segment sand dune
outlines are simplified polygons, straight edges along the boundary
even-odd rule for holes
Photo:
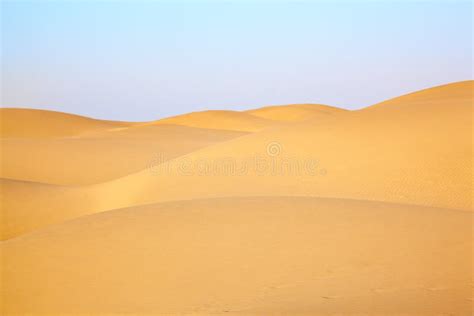
[[[199,128],[216,129],[231,130],[252,132],[260,130],[268,126],[275,124],[275,122],[251,115],[243,112],[216,110],[212,110],[208,111],[196,112],[191,113],[168,118],[148,123],[149,124],[174,124]]]
[[[0,195],[2,211],[0,235],[3,240],[11,238],[54,223],[60,223],[69,219],[88,214],[87,204],[94,204],[93,197],[86,194],[82,194],[80,190],[63,186],[58,186],[32,182],[3,179],[0,179]]]
[[[37,197],[34,186],[30,194],[35,197],[35,204],[21,198],[4,184],[3,205],[13,214],[33,214],[37,207],[59,214],[44,219],[28,228],[19,221],[13,219],[8,238],[48,223],[54,223],[71,218],[70,214],[86,214],[143,204],[176,200],[233,196],[278,196],[283,195],[329,197],[382,201],[466,210],[472,210],[472,138],[472,102],[470,98],[457,97],[461,91],[465,97],[471,95],[472,86],[472,82],[438,87],[422,92],[425,97],[431,93],[438,95],[438,89],[445,91],[456,91],[454,99],[444,98],[444,107],[437,100],[428,115],[424,109],[430,105],[423,103],[423,107],[404,115],[407,110],[393,106],[378,106],[378,110],[366,109],[330,117],[315,124],[310,121],[271,128],[212,145],[171,160],[161,166],[155,155],[143,156],[142,165],[148,166],[141,171],[110,181],[93,185],[68,188],[69,195],[61,194],[60,204],[56,195],[40,191]],[[64,205],[68,205],[68,212],[64,212]]]
[[[438,86],[433,88],[429,88],[384,101],[364,109],[365,111],[370,109],[371,111],[383,109],[386,111],[390,108],[395,111],[400,112],[405,111],[407,112],[424,110],[426,115],[430,115],[430,110],[434,109],[447,111],[453,107],[459,107],[459,104],[463,104],[466,102],[472,102],[474,90],[474,81],[471,80]],[[450,102],[453,102],[452,106],[446,107],[442,105]]]
[[[144,315],[203,315],[232,313],[244,315],[470,315],[472,300],[470,248],[472,217],[466,212],[382,203],[310,198],[267,197],[263,198],[234,198],[175,202],[137,207],[91,215],[5,242],[2,247],[5,258],[3,263],[5,313],[62,315],[71,314],[95,315],[128,313]]]
[[[383,111],[359,111],[314,124],[310,122],[268,129],[209,147],[170,161],[165,170],[154,168],[96,186],[106,209],[170,200],[235,196],[264,195],[284,195],[332,197],[382,201],[468,210],[472,209],[472,137],[472,99],[448,99],[443,106],[434,106],[427,116],[421,109],[406,115],[389,115]],[[226,164],[235,169],[234,176],[231,172],[219,170]],[[114,196],[116,192],[121,192],[122,202]],[[271,152],[272,146],[278,151],[275,156]],[[467,91],[473,86],[463,84]],[[132,187],[142,189],[130,192]],[[444,109],[453,108],[452,112]]]
[[[338,108],[325,105],[315,104],[293,104],[295,105],[279,106],[269,106],[257,109],[247,111],[245,112],[256,116],[261,117],[267,119],[281,121],[288,121],[292,122],[299,121],[305,121],[321,117],[328,115],[332,115],[337,113],[346,112],[345,110]]]
[[[471,315],[472,307],[472,171],[473,80],[426,89],[352,112],[321,105],[272,106],[244,112],[226,111],[196,112],[156,121],[135,123],[103,121],[63,113],[35,110],[1,109],[1,237],[3,314],[92,315],[128,313],[142,314],[199,315],[234,313],[241,315]]]
[[[1,165],[0,176],[4,178],[62,185],[82,185],[102,182],[118,178],[145,169],[152,160],[165,161],[213,144],[244,135],[244,132],[192,128],[184,126],[169,125],[139,126],[109,130],[90,132],[80,137],[54,138],[49,137],[37,138],[4,138],[0,140],[3,151]]]
[[[75,136],[90,131],[92,131],[129,126],[131,123],[102,120],[98,120],[76,115],[53,111],[30,109],[4,108],[0,108],[1,137],[27,137],[31,138],[44,137],[60,137]]]

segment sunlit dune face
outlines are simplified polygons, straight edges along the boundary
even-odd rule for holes
[[[265,197],[255,198],[231,198],[161,203],[95,214],[49,227],[5,242],[2,249],[5,259],[3,263],[5,312],[24,314],[107,314],[135,313],[151,315],[212,314],[235,313],[244,315],[281,314],[289,315],[336,314],[353,314],[438,315],[442,312],[468,316],[471,306],[470,261],[471,213],[443,209],[338,199]]]
[[[190,113],[155,121],[134,123],[97,120],[64,113],[23,109],[0,109],[1,121],[2,290],[2,312],[6,315],[105,315],[121,314],[154,315],[375,315],[470,315],[472,311],[472,122],[474,81],[465,81],[420,91],[353,112],[315,103],[273,106],[247,111],[211,111]]]

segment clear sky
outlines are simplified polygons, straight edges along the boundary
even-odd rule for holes
[[[183,1],[37,1],[2,1],[2,106],[50,109],[101,118],[125,120],[149,120],[182,113],[210,109],[229,109],[240,110],[276,104],[303,103],[321,103],[352,109],[363,107],[408,92],[449,82],[472,79],[472,5],[470,1]]]

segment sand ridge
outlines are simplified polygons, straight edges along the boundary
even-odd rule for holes
[[[276,122],[271,121],[242,112],[218,110],[209,110],[207,111],[197,112],[171,117],[148,123],[149,124],[175,124],[194,127],[218,129],[243,131],[252,132],[260,130]]]
[[[347,111],[347,110],[342,109],[325,105],[317,104],[292,104],[294,105],[276,106],[268,106],[252,110],[245,111],[248,113],[262,118],[280,121],[288,121],[292,122],[312,120],[321,117],[328,115],[332,115]]]
[[[46,137],[65,137],[79,135],[85,132],[130,126],[134,123],[92,119],[87,117],[60,112],[34,109],[8,108],[0,108],[0,118],[1,126],[0,130],[2,138],[9,137],[25,137],[29,138]]]

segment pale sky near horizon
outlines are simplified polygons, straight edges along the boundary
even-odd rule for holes
[[[241,110],[276,104],[307,103],[321,103],[351,109],[364,107],[383,100],[420,89],[451,82],[472,79],[472,3],[467,1],[228,1],[224,3],[215,1],[2,1],[2,107],[22,107],[48,109],[107,119],[138,121],[154,119],[194,111],[213,109]]]

